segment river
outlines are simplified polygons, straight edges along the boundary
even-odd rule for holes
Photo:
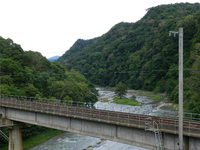
[[[143,148],[115,142],[98,138],[78,134],[69,132],[65,132],[41,144],[29,149],[30,150],[148,150]],[[111,89],[101,88],[97,88],[97,89],[99,93],[99,100],[95,105],[96,108],[101,109],[111,110],[141,114],[149,115],[164,116],[170,116],[175,115],[175,112],[170,105],[162,102],[155,102],[155,100],[153,100],[145,96],[140,96],[137,92],[133,91],[129,91],[126,95],[126,97],[132,97],[133,95],[136,96],[136,100],[142,103],[142,105],[140,106],[134,106],[124,105],[112,103],[112,101],[115,95],[113,91]],[[108,100],[108,102],[103,102],[104,98]]]

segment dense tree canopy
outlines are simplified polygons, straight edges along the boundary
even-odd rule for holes
[[[79,40],[59,59],[59,63],[63,64],[67,68],[71,69],[72,68],[77,70],[84,74],[89,80],[98,85],[105,86],[114,86],[120,82],[124,82],[130,88],[136,89],[151,90],[162,92],[166,92],[173,101],[177,102],[178,68],[178,37],[169,37],[169,30],[177,31],[179,27],[184,27],[184,68],[186,68],[184,72],[184,80],[188,82],[190,87],[185,87],[185,92],[188,104],[192,103],[194,105],[200,102],[196,99],[199,98],[197,93],[200,93],[199,88],[197,88],[196,81],[198,78],[198,72],[193,72],[192,68],[198,67],[199,61],[200,27],[200,4],[179,3],[181,4],[166,5],[162,5],[148,9],[147,14],[142,19],[135,23],[125,23],[123,22],[116,25],[107,33],[97,38],[89,40]],[[200,110],[195,109],[195,111],[200,113]],[[190,107],[191,112],[192,107]]]
[[[74,101],[91,102],[96,102],[97,98],[96,97],[97,93],[92,85],[86,80],[84,76],[79,73],[75,71],[68,71],[61,67],[58,63],[54,62],[50,62],[44,57],[40,53],[31,51],[23,51],[21,47],[13,42],[11,39],[5,39],[1,37],[0,38],[0,82],[1,80],[0,89],[1,94],[12,95],[24,96],[31,97],[38,97],[56,99],[61,99],[65,101],[76,102]]]
[[[62,103],[76,103],[76,101],[85,102],[95,103],[97,100],[97,92],[94,88],[85,78],[85,77],[76,71],[68,71],[61,67],[58,63],[50,62],[44,57],[40,53],[31,51],[23,51],[20,45],[16,44],[10,39],[5,39],[0,36],[0,94],[10,95],[25,96],[30,97],[45,98],[50,102],[58,102],[57,99],[62,100]],[[32,136],[37,134],[41,134],[41,132],[46,132],[48,129],[42,127],[32,126],[31,127],[23,130],[23,137],[26,139]],[[7,142],[1,139],[0,142],[0,148],[3,143]],[[6,133],[8,133],[6,129],[2,130]]]

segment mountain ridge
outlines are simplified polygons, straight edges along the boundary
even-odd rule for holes
[[[108,32],[97,38],[89,40],[81,40],[82,47],[77,48],[77,42],[57,61],[69,69],[74,69],[79,71],[95,84],[103,86],[114,86],[120,82],[124,82],[129,88],[147,90],[167,93],[173,101],[177,102],[178,68],[178,37],[169,37],[169,31],[173,30],[177,31],[179,27],[184,27],[184,67],[187,69],[193,69],[195,63],[198,68],[199,60],[199,53],[198,55],[200,39],[200,3],[191,4],[189,3],[177,3],[179,4],[162,5],[150,8],[145,16],[140,20],[134,23],[127,23],[121,22],[111,28]],[[191,91],[195,88],[190,84],[184,87],[186,91],[185,95],[189,100],[193,99],[191,93],[196,94]],[[196,82],[193,80],[195,77],[193,72],[185,71],[184,74],[185,81]]]

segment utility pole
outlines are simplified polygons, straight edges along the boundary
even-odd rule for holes
[[[183,150],[183,28],[179,28],[179,149],[182,150]]]
[[[177,33],[179,36],[179,150],[183,150],[183,28],[179,28],[179,32],[170,31],[169,34],[171,37],[171,34],[174,34],[174,37]]]

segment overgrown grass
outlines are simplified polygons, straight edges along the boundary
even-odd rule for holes
[[[40,134],[27,139],[24,139],[23,142],[23,146],[24,150],[26,150],[30,148],[40,144],[59,134],[60,134],[64,131],[55,130],[53,129],[49,129],[49,131],[45,132]],[[8,150],[8,146],[7,145],[3,147],[2,148],[1,150]]]
[[[130,98],[114,98],[113,102],[118,104],[122,104],[136,106],[140,106],[141,104],[141,103],[132,98],[128,99]]]
[[[158,100],[162,100],[163,96],[159,94],[146,93],[142,93],[138,95],[143,96],[144,96],[148,97],[153,100],[160,101]]]

